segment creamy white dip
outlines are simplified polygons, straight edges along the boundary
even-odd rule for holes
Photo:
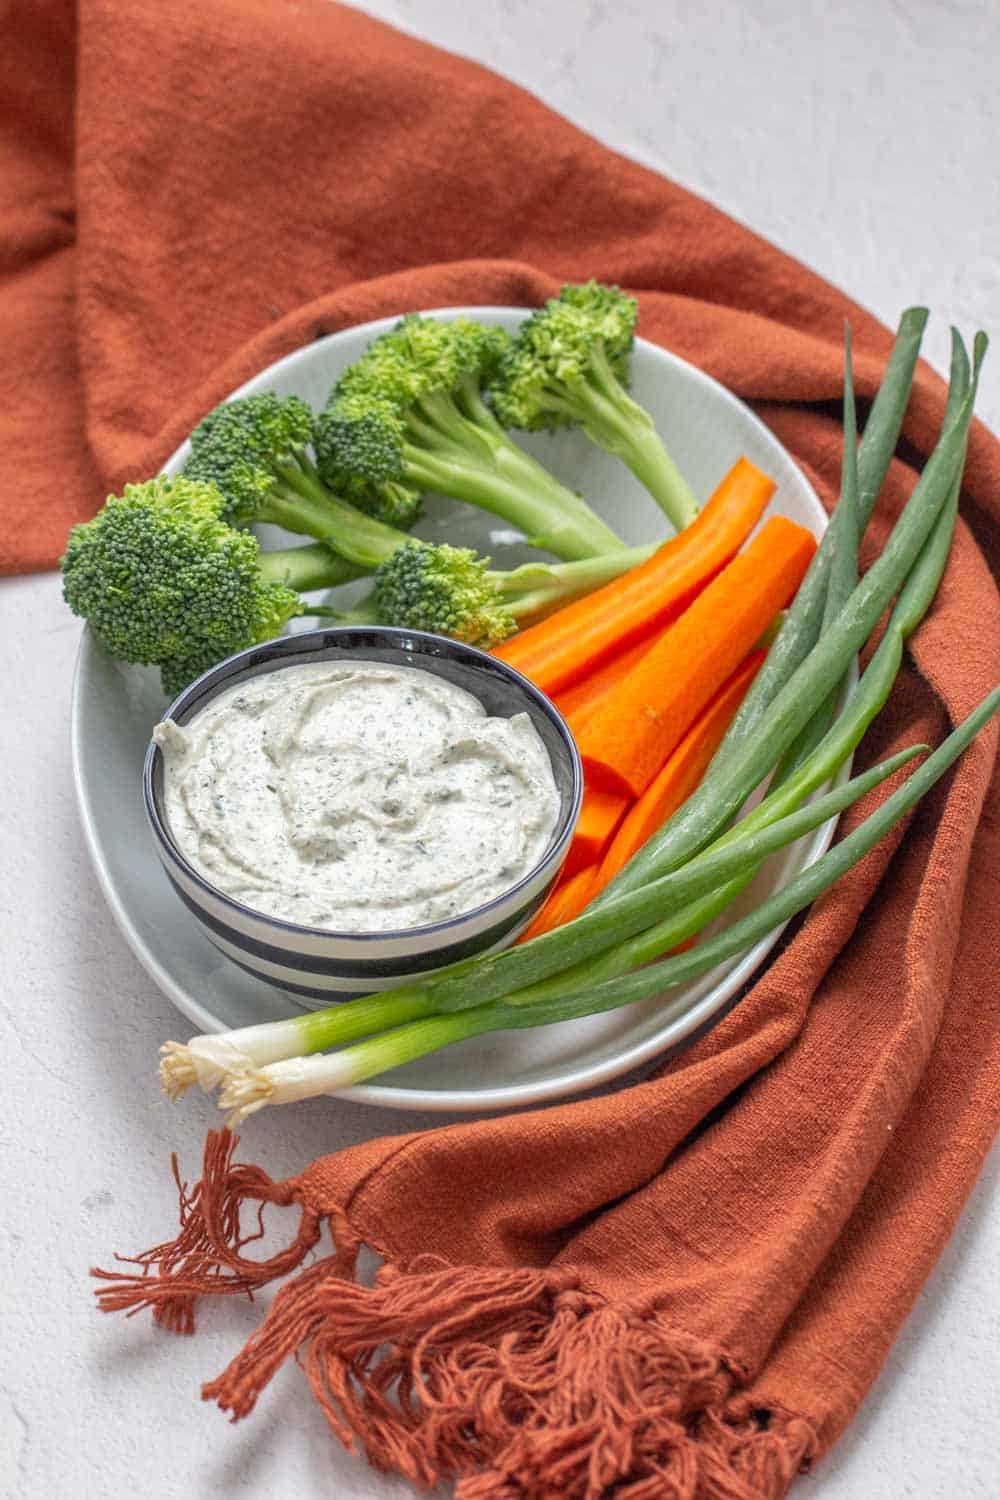
[[[476,697],[424,669],[350,661],[289,666],[225,690],[182,728],[168,719],[153,734],[163,753],[165,812],[173,838],[187,859],[214,887],[256,910],[296,923],[347,932],[407,929],[460,915],[507,891],[541,861],[559,817],[559,797],[548,753],[526,713],[509,719],[490,717]]]

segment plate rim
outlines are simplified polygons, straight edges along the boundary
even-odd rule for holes
[[[653,1034],[617,1050],[614,1055],[534,1082],[473,1089],[445,1089],[373,1083],[358,1084],[327,1096],[380,1107],[439,1113],[489,1112],[541,1104],[598,1088],[654,1059],[667,1056],[716,1015],[720,1015],[771,953],[789,923],[781,923],[724,971],[709,991],[674,1018],[668,1012]],[[88,626],[84,626],[75,662],[70,707],[70,744],[73,785],[84,841],[103,896],[118,927],[141,967],[182,1014],[205,1033],[227,1029],[179,983],[148,948],[117,889],[106,861],[83,766],[82,705],[88,658],[98,647]],[[829,518],[813,485],[791,453],[747,403],[704,370],[661,345],[637,336],[635,341],[674,364],[736,409],[783,451],[822,519],[821,538]],[[295,349],[260,370],[222,399],[238,397],[266,377],[274,377],[308,350],[320,349],[350,333],[367,332],[372,338],[398,323],[400,313],[343,328]],[[487,304],[423,309],[421,316],[476,317],[485,313],[527,317],[532,308]],[[831,845],[838,821],[835,817],[815,830],[803,869],[815,862]],[[184,459],[189,442],[186,438],[162,465],[159,472],[172,473]],[[850,775],[850,757],[831,784],[840,785]],[[857,661],[851,663],[851,682],[857,679]]]

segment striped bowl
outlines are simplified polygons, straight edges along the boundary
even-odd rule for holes
[[[563,862],[576,825],[583,793],[582,767],[573,737],[555,706],[523,676],[488,654],[438,635],[389,628],[345,627],[293,634],[237,654],[204,674],[178,697],[164,715],[183,725],[225,688],[293,664],[334,660],[343,655],[429,670],[475,695],[492,717],[528,713],[547,748],[560,796],[560,817],[541,863],[509,890],[485,904],[456,917],[418,928],[370,933],[347,933],[294,924],[256,911],[215,888],[187,860],[173,841],[164,810],[162,754],[151,741],[143,765],[143,791],[146,811],[167,878],[214,945],[242,969],[301,998],[305,1004],[351,998],[397,985],[472,954],[498,950],[512,943],[539,909]]]

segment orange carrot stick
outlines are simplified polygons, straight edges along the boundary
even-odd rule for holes
[[[629,798],[613,792],[604,792],[587,787],[573,838],[564,865],[564,871],[568,876],[583,867],[600,862],[629,806]]]
[[[585,907],[590,898],[588,892],[598,872],[596,865],[580,869],[569,875],[563,867],[546,900],[518,942],[523,942],[547,932],[570,919],[564,914],[567,909],[575,916]]]
[[[629,810],[605,854],[588,899],[593,899],[609,882],[647,840],[687,799],[699,784],[766,653],[756,650],[748,656],[711,701],[669,757],[642,797]]]
[[[616,690],[622,680],[654,643],[657,637],[655,632],[644,635],[622,651],[617,653],[570,687],[557,694],[554,700],[575,734],[579,733],[587,719],[610,693]]]
[[[646,791],[627,813],[598,867],[590,871],[588,881],[577,887],[568,882],[557,906],[557,916],[543,930],[574,920],[611,880],[637,850],[695,790],[765,655],[765,651],[755,651],[749,655],[709,704],[673,752]],[[538,916],[543,916],[548,910],[548,901]]]
[[[581,679],[586,673],[655,628],[676,617],[709,581],[734,557],[762,514],[775,488],[774,482],[743,457],[734,465],[694,521],[662,546],[650,559],[607,585],[518,634],[497,648],[494,654],[525,674],[541,689],[552,696]]]
[[[767,625],[796,592],[817,544],[809,531],[782,516],[770,519],[747,547],[708,585],[586,722],[577,738],[588,786],[640,797],[692,723],[754,645]]]

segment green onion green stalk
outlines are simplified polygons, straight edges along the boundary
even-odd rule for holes
[[[787,614],[777,641],[747,692],[715,758],[716,767],[758,726],[771,700],[810,651],[819,636],[825,611],[830,571],[839,536],[839,505],[833,514],[808,571]],[[882,487],[902,427],[927,316],[926,308],[909,308],[902,314],[891,354],[865,427],[858,455],[858,530],[864,532]]]
[[[945,420],[939,440],[879,557],[852,592],[831,624],[780,684],[772,683],[773,695],[765,705],[767,734],[746,733],[728,747],[725,741],[697,791],[619,873],[595,902],[597,906],[677,865],[705,846],[732,818],[829,695],[830,684],[839,682],[907,577],[950,494],[963,460],[980,365],[986,346],[985,335],[977,335],[972,384],[957,410]],[[797,598],[789,613],[785,628],[795,623]],[[767,660],[780,647],[780,634]]]
[[[693,979],[724,960],[742,952],[810,904],[868,852],[935,784],[1000,707],[1000,686],[979,705],[887,800],[849,835],[752,912],[698,947],[596,986],[541,1000],[513,996],[456,1013],[430,1016],[333,1053],[289,1058],[266,1066],[244,1068],[228,1073],[219,1096],[220,1107],[228,1112],[228,1123],[234,1126],[265,1105],[290,1102],[345,1088],[463,1039],[489,1032],[542,1026],[593,1015],[647,999]],[[857,780],[883,779],[897,769],[904,752]]]
[[[215,1087],[225,1075],[245,1065],[316,1051],[425,1014],[427,1002],[409,986],[368,1000],[355,1001],[274,1023],[266,1023],[215,1037],[194,1038],[185,1048],[175,1043],[166,1044],[161,1072],[166,1091],[175,1096],[196,1080],[205,1088]],[[767,856],[827,821],[880,783],[927,746],[914,746],[793,813],[745,836],[721,842],[680,869],[613,904],[597,928],[628,938],[648,929],[651,920],[709,896],[726,881],[758,866]],[[527,953],[532,944],[517,951]]]

